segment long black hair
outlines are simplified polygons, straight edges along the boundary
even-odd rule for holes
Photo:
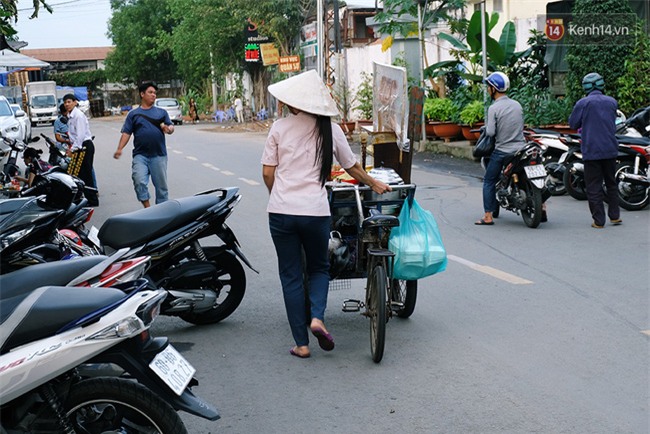
[[[323,187],[331,175],[331,168],[333,160],[333,143],[331,118],[327,116],[316,115],[316,124],[314,132],[316,136],[316,152],[315,163],[316,165],[320,164],[320,172],[319,181]]]

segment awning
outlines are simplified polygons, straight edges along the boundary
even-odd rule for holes
[[[41,68],[50,66],[50,64],[28,56],[18,53],[12,51],[8,49],[3,49],[5,50],[0,50],[0,67],[9,68],[9,69],[18,68],[25,68],[34,67]]]

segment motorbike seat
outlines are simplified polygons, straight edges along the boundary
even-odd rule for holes
[[[616,137],[620,145],[621,144],[628,144],[644,146],[650,146],[650,138],[642,137],[633,137],[617,135]]]
[[[158,235],[177,228],[199,217],[222,199],[213,195],[200,195],[171,200],[157,205],[132,212],[111,217],[105,221],[99,231],[98,236],[103,245],[116,249],[135,246],[147,242]]]
[[[18,295],[28,293],[37,288],[48,285],[66,285],[71,281],[107,258],[106,256],[97,255],[97,256],[82,257],[72,260],[60,261],[34,265],[6,274],[0,276],[0,300],[14,297]]]
[[[17,198],[4,200],[0,201],[0,215],[6,214],[10,214],[14,212],[19,209],[28,202],[34,198],[29,197],[24,198]]]
[[[93,288],[91,292],[87,288],[75,287],[48,286],[38,288],[30,292],[20,294],[10,298],[3,297],[0,301],[0,324],[2,328],[0,335],[0,354],[5,353],[11,349],[30,342],[55,335],[59,330],[73,321],[77,320],[86,315],[117,302],[125,297],[124,291],[114,288]]]

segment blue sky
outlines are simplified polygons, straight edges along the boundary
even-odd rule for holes
[[[38,18],[31,20],[29,18],[33,12],[33,0],[18,0],[18,21],[15,26],[18,32],[18,39],[28,42],[27,49],[46,48],[60,48],[106,46],[113,45],[106,35],[107,29],[107,22],[111,15],[110,0],[49,0],[45,1],[54,9],[52,14],[41,8]]]

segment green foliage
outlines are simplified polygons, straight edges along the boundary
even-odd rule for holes
[[[106,71],[100,69],[100,70],[65,72],[58,73],[49,75],[49,78],[56,81],[57,85],[74,87],[79,86],[86,86],[92,91],[97,90],[105,84],[107,80]]]
[[[637,109],[643,107],[650,106],[650,38],[644,30],[643,24],[639,22],[635,30],[636,41],[634,49],[631,55],[625,62],[623,75],[616,80],[619,107],[625,114],[629,116]]]
[[[351,116],[351,112],[353,105],[356,101],[356,97],[348,86],[344,83],[337,85],[335,85],[332,91],[332,96],[336,103],[343,122],[349,121]]]
[[[468,85],[463,83],[448,92],[448,98],[452,101],[454,108],[453,113],[450,120],[457,123],[461,123],[460,113],[466,106],[474,101],[483,100],[483,93],[481,87],[477,84],[472,83]]]
[[[367,120],[372,119],[373,115],[373,75],[364,71],[361,74],[362,80],[356,92],[356,99],[358,103],[353,109],[360,111],[363,118]]]
[[[451,121],[454,114],[457,110],[450,98],[426,98],[423,109],[426,119],[431,121],[446,122]]]
[[[474,82],[481,82],[483,77],[481,73],[483,48],[481,38],[482,33],[481,24],[481,11],[475,11],[467,25],[456,25],[452,27],[458,31],[463,32],[459,38],[448,33],[440,33],[439,37],[452,45],[450,52],[455,60],[450,60],[439,62],[428,67],[424,71],[425,77],[435,77],[447,74],[451,72],[456,73],[466,80]],[[489,35],[498,22],[499,17],[498,13],[494,13],[489,17],[487,13],[483,16],[486,23],[486,51],[489,70],[502,69],[507,66],[511,66],[526,52],[515,52],[516,40],[516,30],[513,21],[508,21],[504,26],[498,41]]]
[[[618,93],[615,85],[619,77],[623,76],[625,72],[625,61],[633,55],[629,45],[618,43],[612,43],[613,40],[589,41],[577,36],[568,35],[570,44],[565,58],[569,68],[566,81],[568,98],[572,101],[576,101],[584,95],[581,83],[583,77],[590,72],[597,72],[605,78],[607,93],[618,99]],[[606,22],[612,23],[617,21],[617,14],[629,14],[628,16],[634,16],[627,0],[576,0],[573,10],[574,26],[589,26],[593,24],[595,17]]]
[[[202,93],[193,89],[189,89],[186,94],[178,98],[180,103],[182,107],[183,114],[186,115],[189,113],[189,101],[193,98],[196,104],[198,113],[201,114],[211,114],[212,96],[208,93]]]
[[[169,4],[171,0],[112,0],[111,5],[113,13],[109,23],[109,35],[116,47],[106,58],[106,67],[108,78],[114,81],[136,84],[146,80],[153,80],[159,82],[168,81],[178,77],[177,66],[167,45],[168,41],[163,35],[170,34],[176,23],[171,14]]]
[[[537,127],[547,125],[566,125],[573,106],[567,98],[556,98],[552,96],[548,88],[542,87],[539,83],[544,79],[540,75],[536,79],[532,79],[521,86],[512,89],[509,93],[509,97],[519,102],[522,106],[524,117],[524,123],[530,127]]]
[[[531,28],[529,38],[527,41],[529,48],[523,52],[512,67],[503,71],[508,75],[510,80],[512,89],[523,87],[532,82],[538,87],[545,89],[549,87],[548,66],[544,60],[546,52],[546,45],[547,39],[544,33]]]
[[[14,28],[14,24],[18,19],[18,9],[17,0],[2,0],[0,3],[0,35],[3,37],[13,37],[16,33],[16,29]],[[28,18],[32,19],[37,18],[42,6],[47,12],[52,13],[52,8],[43,0],[33,0],[32,3],[34,10],[33,14]]]
[[[415,34],[418,35],[418,27],[417,18],[410,20],[405,20],[404,17],[418,17],[418,1],[410,0],[383,0],[383,7],[375,16],[375,20],[380,23],[379,30],[382,34],[407,36]],[[465,6],[465,0],[440,0],[438,1],[427,1],[422,16],[422,30],[426,29],[440,21],[448,21],[452,19],[454,12]]]
[[[472,126],[477,123],[484,121],[485,108],[482,100],[474,100],[468,104],[461,110],[459,115],[461,123],[463,124]]]

